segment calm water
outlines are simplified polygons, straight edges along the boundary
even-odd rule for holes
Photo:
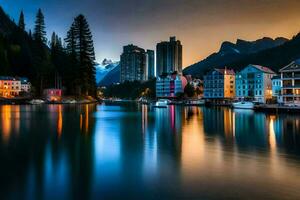
[[[43,106],[0,106],[0,199],[98,199],[102,198],[153,199],[270,199],[300,199],[300,115],[269,115],[247,111],[234,111],[224,108],[201,108],[193,107],[187,108],[171,106],[167,109],[152,110],[148,107],[135,105],[126,106],[85,105],[81,106],[41,105]]]

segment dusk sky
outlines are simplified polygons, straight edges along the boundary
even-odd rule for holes
[[[44,11],[48,36],[54,31],[64,38],[66,36],[66,32],[75,16],[80,13],[86,15],[91,27],[93,35],[97,61],[102,61],[105,57],[114,60],[118,60],[123,46],[132,43],[146,49],[155,49],[156,43],[164,40],[168,40],[169,36],[175,35],[183,43],[183,63],[184,67],[194,63],[204,58],[210,54],[218,50],[221,44],[224,40],[235,42],[237,38],[249,40],[255,40],[264,36],[275,37],[285,37],[290,38],[300,31],[300,0],[83,0],[0,0],[0,4],[9,15],[17,21],[21,10],[24,11],[27,29],[32,29],[37,9],[40,8]]]

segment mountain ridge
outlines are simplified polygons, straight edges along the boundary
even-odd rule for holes
[[[236,44],[228,41],[224,41],[221,45],[219,51],[214,53],[210,55],[206,58],[187,67],[183,71],[184,74],[188,74],[201,77],[207,71],[212,68],[220,67],[224,67],[225,65],[229,65],[245,58],[250,55],[255,54],[259,52],[277,47],[283,45],[290,40],[282,37],[278,37],[274,39],[268,37],[264,37],[254,41],[250,41],[239,39],[236,40]]]

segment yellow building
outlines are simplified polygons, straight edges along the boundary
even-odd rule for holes
[[[18,96],[21,91],[21,80],[17,78],[5,76],[6,77],[0,77],[0,97],[8,98],[12,98]]]
[[[215,69],[211,71],[204,76],[204,98],[215,99],[231,99],[235,97],[235,74],[234,70],[224,68],[226,69]]]

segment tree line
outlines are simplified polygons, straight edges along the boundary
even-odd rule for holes
[[[44,15],[40,8],[36,15],[35,23],[33,31],[26,31],[25,17],[23,11],[20,14],[19,20],[17,24],[11,21],[7,16],[0,19],[1,24],[9,24],[10,26],[0,28],[0,75],[9,76],[13,76],[28,77],[33,86],[35,95],[42,95],[43,89],[48,88],[57,88],[64,89],[65,94],[70,95],[89,95],[94,96],[96,93],[95,68],[95,55],[92,34],[85,16],[81,14],[75,17],[66,35],[66,38],[61,39],[54,31],[49,41],[46,35],[46,27]],[[1,7],[0,12],[4,13]]]

